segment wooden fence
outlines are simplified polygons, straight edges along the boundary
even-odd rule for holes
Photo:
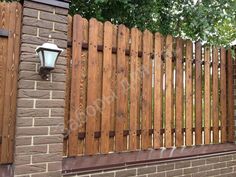
[[[15,123],[16,102],[17,84],[17,80],[19,57],[20,40],[21,20],[22,6],[18,3],[0,3],[0,164],[11,163],[13,162],[14,137]]]
[[[132,151],[187,146],[224,143],[234,141],[233,99],[233,72],[231,51],[221,47],[202,46],[200,42],[193,43],[189,40],[185,40],[171,36],[163,37],[160,33],[153,34],[147,30],[142,32],[135,28],[129,29],[122,25],[116,26],[108,22],[102,23],[94,19],[88,21],[76,14],[73,18],[69,16],[69,39],[72,43],[72,49],[68,47],[68,67],[66,116],[65,121],[67,137],[65,141],[65,155],[69,156],[103,154],[114,152]]]

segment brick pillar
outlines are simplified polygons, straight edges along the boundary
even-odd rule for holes
[[[25,0],[23,4],[23,14],[22,35],[21,52],[19,73],[17,107],[17,114],[15,154],[15,176],[34,177],[53,176],[57,177],[61,176],[63,149],[63,141],[64,111],[65,97],[66,63],[67,33],[67,29],[68,1],[47,0]],[[60,56],[55,69],[51,73],[49,81],[42,80],[38,74],[39,60],[35,53],[35,48],[47,41],[50,33],[55,44],[64,49],[64,51]]]

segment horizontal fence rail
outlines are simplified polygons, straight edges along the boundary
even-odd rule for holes
[[[222,47],[204,46],[199,42],[193,42],[179,38],[175,38],[169,35],[165,37],[158,33],[153,34],[146,29],[143,33],[136,28],[129,29],[123,25],[116,26],[108,22],[102,23],[94,19],[87,20],[76,14],[73,18],[69,17],[68,44],[67,91],[65,125],[64,155],[68,156],[106,154],[114,152],[135,151],[151,149],[167,148],[233,142],[233,59],[230,51]]]
[[[10,3],[1,2],[0,5],[0,164],[8,164],[13,162],[14,151],[14,136],[15,124],[16,102],[17,85],[18,73],[19,58],[21,23],[21,17],[22,9],[21,4],[16,2]]]

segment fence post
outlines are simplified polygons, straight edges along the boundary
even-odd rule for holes
[[[20,65],[19,71],[18,88],[16,126],[15,158],[14,162],[15,168],[15,176],[33,177],[42,176],[53,176],[57,177],[61,176],[62,163],[63,143],[64,115],[65,96],[66,66],[67,31],[67,21],[69,1],[63,0],[58,1],[56,0],[25,0],[23,3],[23,16],[21,42]],[[56,44],[61,48],[65,49],[58,61],[55,70],[52,71],[49,81],[42,80],[38,73],[39,60],[35,53],[35,48],[47,41],[50,34],[55,44]]]
[[[234,53],[233,59],[234,57],[233,66],[233,87],[234,103],[234,141],[236,145],[236,46],[234,46],[234,51],[233,55]]]

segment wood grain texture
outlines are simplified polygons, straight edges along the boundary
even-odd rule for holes
[[[193,78],[192,71],[192,70],[193,50],[192,42],[188,40],[187,39],[186,46],[186,146],[191,146],[193,143],[193,136],[192,132],[193,122],[193,84],[192,86],[193,82],[192,76]]]
[[[213,86],[213,90],[212,103],[213,101],[212,109],[213,127],[213,143],[215,144],[219,143],[219,111],[218,113],[219,100],[218,79],[218,62],[219,64],[218,57],[218,48],[214,47],[213,48],[213,53],[212,51],[213,60],[212,58],[213,64],[213,74],[212,72],[213,78],[213,83],[212,88]]]
[[[71,47],[67,47],[67,56],[66,79],[66,87],[65,102],[65,106],[64,123],[64,132],[67,132],[68,134],[69,128],[70,110],[70,102],[71,96],[70,98],[71,88],[71,69],[72,53],[72,49]],[[67,34],[68,40],[72,41],[73,20],[72,16],[69,15],[68,18],[68,32]],[[63,155],[66,156],[68,155],[68,139],[64,139],[63,142]]]
[[[5,90],[5,86],[6,78],[5,76],[6,74],[7,50],[5,50],[7,47],[8,42],[8,38],[1,38],[0,36],[0,135],[2,138],[3,122],[4,104]],[[0,28],[7,29],[8,29],[8,15],[9,17],[8,9],[6,5],[6,3],[0,3]],[[0,145],[0,164],[2,161],[2,142]]]
[[[112,105],[110,102],[111,98],[113,101],[112,94],[112,79],[111,81],[112,75],[112,48],[112,37],[113,27],[111,23],[109,22],[105,22],[104,25],[104,47],[103,52],[104,50],[103,59],[103,76],[102,83],[103,81],[102,92],[102,110],[101,129],[101,133],[102,131],[101,138],[101,153],[108,153],[109,151],[109,139],[110,123],[110,119],[112,115],[111,110],[112,112]]]
[[[127,35],[126,31],[127,31],[126,27],[123,25],[119,25],[118,30],[118,41],[117,62],[117,94],[116,115],[116,131],[115,148],[117,152],[123,151],[124,145],[124,139],[123,132],[125,124],[126,119],[127,121],[128,101],[128,96],[127,98],[128,90],[128,85],[127,70],[127,66],[125,54],[126,42]]]
[[[127,90],[125,94],[126,96],[126,104],[127,106],[125,110],[125,117],[126,119],[124,121],[124,130],[128,130],[129,128],[129,123],[130,101],[130,53],[129,55],[125,55],[125,76],[127,83]],[[126,28],[125,34],[126,38],[125,43],[125,51],[130,51],[130,32],[129,28]],[[124,135],[124,139],[123,150],[126,151],[128,150],[129,138],[127,135]]]
[[[4,39],[0,39],[1,41],[0,48],[1,46],[0,53],[0,90],[3,91],[0,95],[0,112],[0,122],[3,126],[0,127],[1,134],[2,140],[0,151],[0,163],[4,163],[4,164],[13,162],[14,152],[14,139],[15,129],[16,103],[17,86],[18,74],[18,70],[20,50],[21,19],[22,8],[19,3],[13,2],[15,3],[1,3],[0,27],[6,30],[11,31],[11,35]]]
[[[130,150],[133,151],[137,149],[137,136],[136,131],[138,127],[140,114],[140,81],[141,77],[140,72],[141,70],[139,62],[138,54],[139,36],[139,30],[135,28],[132,28],[131,31],[131,47],[130,66],[131,70],[130,71],[130,143],[129,141],[130,146]]]
[[[220,64],[221,62],[220,69],[220,101],[221,123],[221,141],[222,143],[226,143],[227,141],[227,100],[227,96],[226,91],[227,93],[226,72],[226,52],[225,48],[222,47],[220,50],[221,50],[220,59]]]
[[[183,123],[183,85],[183,40],[179,38],[177,38],[176,45],[176,146],[179,147],[183,145],[183,135],[182,131]]]
[[[99,82],[98,84],[99,69],[100,63],[98,59],[97,45],[98,37],[98,25],[99,25],[96,19],[93,18],[89,20],[89,41],[88,62],[88,82],[87,95],[87,99],[86,130],[85,150],[85,154],[89,155],[93,155],[96,151],[95,147],[96,143],[95,141],[94,134],[96,126],[96,121],[98,117],[98,111],[99,111],[96,106],[96,102],[99,98],[99,87],[98,89]]]
[[[143,34],[143,67],[142,71],[143,77],[142,76],[143,81],[142,94],[142,133],[141,137],[142,145],[142,149],[147,149],[151,147],[151,138],[149,134],[149,129],[151,128],[152,122],[152,61],[150,57],[153,47],[153,36],[151,32],[147,30],[145,30]]]
[[[82,30],[83,24],[83,20],[81,16],[77,15],[75,15],[73,21],[73,37],[72,58],[72,68],[71,89],[70,110],[70,118],[69,135],[68,146],[69,156],[76,156],[78,152],[77,150],[79,145],[79,148],[82,152],[82,148],[78,143],[78,131],[80,124],[83,120],[84,116],[84,111],[81,107],[80,99],[82,93],[81,88],[82,72],[81,74],[82,66],[81,56],[82,54],[82,43],[83,37],[81,32]]]
[[[204,136],[205,134],[204,139],[205,140],[204,144],[210,144],[211,140],[210,135],[211,117],[211,102],[210,87],[211,89],[210,82],[210,49],[207,45],[205,48],[205,53],[204,51],[205,56],[204,65],[205,66],[204,71],[204,78],[205,76],[204,83],[204,106],[205,110],[204,115]]]
[[[165,98],[166,102],[165,107],[165,112],[166,116],[164,117],[166,118],[165,123],[165,144],[166,148],[169,148],[173,146],[173,137],[172,133],[173,123],[173,115],[174,111],[173,104],[173,67],[172,58],[173,44],[173,40],[172,36],[168,35],[166,39],[166,56],[165,60],[166,66],[166,93]]]
[[[195,129],[196,127],[195,134],[195,144],[197,145],[201,145],[202,143],[202,46],[200,42],[196,42],[195,45],[195,54],[196,58],[195,67]]]
[[[228,142],[234,142],[234,105],[233,98],[234,100],[233,91],[233,61],[231,49],[227,50],[227,89],[228,111],[227,109],[228,115],[227,113],[228,121]]]
[[[110,123],[110,129],[111,131],[115,131],[115,125],[116,111],[116,107],[117,91],[116,87],[117,77],[117,56],[116,54],[112,54],[112,79],[111,77],[112,83],[112,91],[113,95],[111,96],[115,99],[113,99],[111,104],[112,104],[111,118]],[[117,26],[113,25],[113,29],[112,44],[113,47],[117,47]],[[115,141],[114,137],[110,137],[110,143],[109,148],[111,152],[114,152],[115,148]]]
[[[154,126],[153,124],[154,132],[154,147],[155,149],[159,148],[163,146],[163,137],[161,133],[161,129],[163,128],[163,84],[163,62],[162,58],[163,48],[163,42],[164,37],[159,33],[156,33],[155,36],[155,44],[154,51],[155,55],[154,60],[155,65],[154,70],[154,116]]]

